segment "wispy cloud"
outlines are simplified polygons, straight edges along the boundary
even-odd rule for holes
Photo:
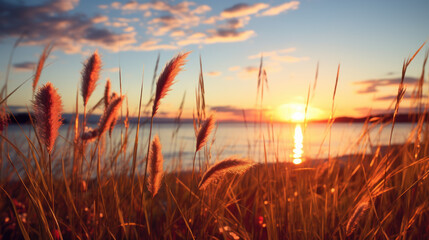
[[[13,68],[18,71],[33,71],[35,69],[36,65],[36,63],[34,62],[20,62],[22,63],[17,63],[13,64]]]
[[[164,49],[165,50],[172,50],[177,49],[177,46],[173,45],[165,44],[160,44],[160,40],[154,39],[156,40],[149,40],[142,43],[137,46],[133,46],[126,50],[145,51],[151,51]]]
[[[132,1],[124,4],[117,2],[110,4],[111,8],[121,10],[127,13],[132,13],[138,11],[144,11],[145,18],[153,15],[151,11],[156,11],[161,13],[161,17],[155,17],[148,22],[148,32],[154,36],[163,36],[169,32],[181,29],[189,29],[198,26],[201,21],[201,15],[211,10],[211,7],[207,5],[197,5],[193,2],[182,2],[175,5],[162,1],[139,3],[136,1]]]
[[[131,33],[116,33],[105,28],[96,27],[95,24],[99,23],[105,19],[98,17],[90,18],[82,14],[71,14],[67,11],[73,10],[77,5],[79,1],[75,0],[63,0],[59,1],[51,1],[38,5],[27,6],[14,2],[2,2],[0,12],[0,40],[9,37],[18,37],[24,34],[23,45],[44,45],[55,40],[56,48],[62,49],[68,53],[74,53],[81,52],[83,46],[91,45],[101,47],[113,51],[118,51],[123,46],[129,45],[136,42],[135,34]],[[13,15],[13,21],[10,20]]]
[[[219,76],[222,74],[220,71],[219,71],[210,71],[212,72],[208,72],[207,75],[210,76],[214,76],[212,77]]]
[[[393,78],[373,79],[356,82],[353,83],[358,86],[362,89],[358,89],[357,92],[358,94],[377,93],[379,90],[379,88],[396,86],[396,87],[400,84],[401,80],[400,76],[399,78]],[[417,83],[419,79],[418,78],[410,77],[405,77],[404,82],[406,84],[413,84]]]
[[[210,111],[215,111],[217,116],[221,116],[218,118],[221,118],[225,120],[230,120],[239,121],[243,120],[243,119],[245,115],[246,121],[257,121],[259,118],[261,112],[264,119],[266,117],[271,113],[272,110],[270,109],[243,108],[239,108],[234,106],[228,105],[222,105],[220,106],[212,106],[210,107]]]
[[[257,53],[259,54],[252,55],[247,58],[252,59],[258,59],[262,56],[261,55],[265,58],[263,59],[268,59],[277,62],[286,62],[291,63],[305,61],[310,59],[307,57],[299,57],[291,56],[290,53],[295,52],[297,48],[288,48],[286,49],[282,49],[273,51],[263,52]]]
[[[255,35],[255,33],[253,30],[239,31],[238,31],[234,29],[216,29],[218,30],[209,31],[210,35],[205,41],[205,43],[210,44],[217,43],[222,42],[220,43],[231,42],[237,42],[244,41]]]
[[[240,70],[241,67],[239,66],[231,66],[233,67],[229,67],[228,70],[234,72]]]
[[[397,99],[397,95],[386,95],[388,96],[383,96],[377,97],[373,100],[377,101],[393,101]],[[405,100],[417,99],[417,96],[410,92],[405,92],[405,96],[404,94],[403,98]],[[423,98],[427,98],[427,95],[424,95],[420,97]]]
[[[119,72],[119,67],[112,67],[114,68],[110,68],[106,69],[106,71],[111,72]]]
[[[106,16],[103,16],[100,15],[96,16],[91,19],[92,23],[96,24],[99,23],[107,22],[110,19]]]
[[[79,0],[63,0],[51,1],[33,4],[26,4],[21,1],[16,2],[1,0],[1,7],[0,12],[0,41],[6,38],[16,38],[25,34],[22,44],[27,45],[45,45],[54,40],[57,48],[67,53],[83,53],[89,51],[88,47],[99,47],[113,52],[122,51],[132,51],[171,50],[183,46],[194,44],[202,45],[220,43],[241,42],[257,36],[256,32],[248,27],[252,17],[258,16],[260,17],[276,15],[286,11],[298,8],[300,2],[294,1],[271,7],[268,3],[256,3],[252,4],[240,3],[226,8],[216,13],[209,5],[186,1],[175,4],[167,1],[154,1],[141,3],[137,1],[122,2],[118,1],[107,4],[98,5],[98,12],[93,17],[78,11]],[[286,56],[276,56],[281,61],[299,61],[303,59]],[[113,11],[120,12],[120,17],[114,17]],[[13,16],[13,22],[9,17]]]
[[[246,16],[258,13],[261,10],[269,7],[269,5],[264,3],[256,3],[252,5],[251,5],[244,3],[240,3],[224,10],[220,15],[221,17],[228,18],[234,18]]]
[[[358,112],[360,115],[367,116],[368,114],[373,115],[389,114],[393,114],[394,110],[394,109],[375,108],[367,107],[358,107],[353,109]],[[419,109],[415,107],[404,107],[406,106],[399,108],[399,112],[398,113],[402,114],[411,113],[415,113],[419,111]]]
[[[297,1],[290,1],[292,2],[287,2],[277,6],[271,7],[263,12],[262,11],[261,16],[274,16],[286,11],[290,10],[294,10],[298,9],[300,3]]]
[[[195,33],[194,33],[185,38],[185,39],[178,41],[178,45],[185,46],[183,45],[198,44],[203,43],[205,38],[206,38],[206,34],[205,33],[197,32]]]

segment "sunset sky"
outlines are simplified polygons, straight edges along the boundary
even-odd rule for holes
[[[142,75],[144,69],[144,102],[148,101],[156,58],[160,54],[160,72],[167,61],[180,52],[191,51],[184,71],[177,76],[176,81],[166,98],[161,101],[160,116],[174,117],[186,90],[184,117],[192,117],[199,72],[199,58],[201,54],[205,84],[207,111],[216,111],[218,119],[241,119],[243,109],[250,117],[255,112],[258,67],[262,53],[268,77],[268,89],[264,90],[263,108],[267,117],[276,120],[290,120],[306,101],[309,86],[314,84],[316,68],[319,62],[319,76],[314,95],[310,103],[309,118],[327,118],[330,112],[338,64],[341,64],[337,93],[335,101],[335,116],[351,116],[360,117],[368,114],[370,107],[375,114],[386,110],[395,98],[404,59],[411,56],[429,37],[429,0],[400,1],[396,0],[368,0],[354,1],[332,0],[268,1],[146,1],[118,2],[99,0],[90,1],[68,0],[50,1],[0,0],[0,78],[3,84],[6,74],[9,55],[18,36],[24,36],[13,57],[9,81],[9,92],[31,76],[45,45],[53,41],[55,47],[48,59],[38,86],[49,81],[55,85],[62,97],[65,113],[74,111],[76,92],[81,80],[82,63],[96,50],[101,54],[103,66],[97,89],[93,94],[89,104],[93,105],[101,98],[106,78],[111,78],[114,91],[119,91],[119,66],[122,72],[123,93],[127,94],[131,114],[136,115]],[[424,46],[407,71],[407,92],[402,106],[404,110],[410,106],[409,98],[421,73],[424,55],[429,46]],[[7,101],[12,110],[30,105],[32,90],[30,80]],[[79,109],[83,110],[82,99],[79,95]]]

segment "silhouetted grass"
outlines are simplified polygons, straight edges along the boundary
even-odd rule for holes
[[[232,157],[215,163],[207,137],[215,125],[211,114],[206,119],[203,78],[201,69],[197,94],[197,114],[194,120],[196,149],[195,156],[200,162],[199,170],[181,171],[181,166],[175,162],[173,170],[163,173],[161,143],[158,138],[154,138],[151,153],[145,151],[152,140],[150,136],[140,135],[136,124],[136,136],[129,136],[127,130],[121,133],[121,139],[110,139],[105,133],[122,105],[126,96],[104,97],[105,112],[101,118],[97,129],[92,132],[94,141],[90,142],[87,138],[91,132],[85,130],[85,123],[74,122],[73,135],[60,137],[66,141],[60,145],[49,142],[49,149],[43,148],[44,136],[29,137],[25,131],[20,132],[27,138],[28,151],[23,152],[4,132],[0,136],[1,160],[0,165],[9,167],[0,170],[0,239],[429,239],[429,156],[429,122],[425,118],[428,107],[421,97],[416,97],[415,102],[424,109],[407,141],[400,145],[375,146],[368,140],[369,130],[390,126],[381,119],[367,119],[356,147],[360,152],[347,156],[305,161],[298,166],[281,159],[274,159],[278,150],[266,146],[265,142],[274,143],[274,134],[269,123],[260,122],[260,135],[265,145],[249,144],[249,149],[263,148],[263,164]],[[184,63],[187,53],[174,58],[165,68],[173,67],[172,74],[161,73],[152,107],[152,120],[171,84]],[[268,84],[266,73],[261,60],[260,73],[258,77],[257,101],[262,105],[264,83]],[[86,105],[93,88],[86,90],[88,84],[82,84],[82,90],[86,115]],[[402,97],[404,88],[400,83],[395,109],[397,113]],[[134,139],[132,151],[126,151],[127,138]],[[0,105],[6,110],[6,93],[2,92]],[[85,67],[84,76],[91,76],[88,62]],[[146,179],[147,158],[152,161],[149,165],[149,179]],[[180,118],[183,107],[183,102],[179,110],[177,123],[180,128]],[[196,160],[181,158],[179,149],[177,162]],[[418,86],[418,92],[423,92],[423,79]],[[372,155],[365,152],[368,146],[374,149]],[[53,175],[45,174],[49,165]],[[45,117],[40,112],[36,121]],[[338,72],[335,87],[340,81]],[[140,95],[139,115],[142,108]],[[110,83],[109,88],[105,95],[110,96]],[[97,59],[97,67],[102,64]],[[405,63],[407,67],[412,58]]]

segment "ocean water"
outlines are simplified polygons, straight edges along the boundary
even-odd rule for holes
[[[206,149],[200,151],[210,152],[210,161],[213,162],[233,155],[248,158],[257,162],[264,162],[266,157],[267,161],[272,162],[278,161],[283,162],[298,162],[310,159],[323,159],[329,156],[342,156],[365,150],[370,154],[373,146],[389,144],[391,125],[377,126],[363,135],[365,125],[361,123],[334,123],[330,130],[325,123],[311,123],[306,126],[299,124],[247,124],[241,123],[218,123],[210,136]],[[176,124],[155,124],[153,128],[153,135],[157,134],[161,140],[165,169],[171,169],[179,162],[182,169],[191,169],[195,149],[196,139],[193,124],[182,124],[175,135],[172,134],[178,129]],[[24,153],[28,153],[28,145],[26,135],[36,142],[31,126],[27,125],[22,126],[10,125],[6,137]],[[400,144],[405,142],[412,132],[414,125],[410,123],[397,123],[393,131],[392,144]],[[72,147],[71,125],[63,125],[60,129],[60,133],[54,150]],[[149,125],[141,125],[139,136],[138,160],[144,159],[146,153],[149,130]],[[111,140],[106,133],[105,144],[118,144],[125,131],[122,126],[117,126],[114,131]],[[126,153],[130,155],[134,144],[136,125],[130,125],[129,134],[129,142]],[[9,150],[13,155],[14,150]]]

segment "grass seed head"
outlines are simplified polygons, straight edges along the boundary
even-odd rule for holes
[[[94,90],[95,90],[96,84],[99,78],[99,74],[101,67],[101,60],[97,51],[96,50],[87,61],[84,65],[84,68],[82,72],[82,84],[81,91],[83,99],[84,105],[85,106],[87,105],[89,98]]]
[[[160,104],[160,100],[165,96],[174,82],[174,80],[177,75],[182,69],[183,65],[185,64],[185,60],[189,53],[188,51],[187,53],[179,54],[175,57],[166,65],[158,79],[156,89],[155,97],[153,105],[152,113],[152,117],[154,117],[158,109]]]
[[[156,195],[161,185],[161,183],[163,172],[163,158],[161,150],[161,144],[157,135],[155,135],[150,148],[149,159],[149,171],[148,188],[150,192],[151,192],[153,197]]]
[[[33,107],[35,116],[36,123],[36,127],[40,135],[42,140],[46,146],[49,153],[51,152],[55,141],[58,135],[58,130],[62,123],[61,117],[62,105],[61,97],[58,94],[52,83],[48,82],[38,90],[33,103]]]
[[[215,122],[214,115],[210,115],[209,118],[207,118],[201,126],[198,132],[196,146],[196,151],[198,151],[206,144],[208,140],[208,136],[209,136],[214,126]]]
[[[204,190],[208,185],[223,177],[226,173],[241,174],[245,172],[254,165],[250,160],[233,157],[228,158],[223,160],[215,164],[208,169],[203,175],[198,187],[200,190]]]

